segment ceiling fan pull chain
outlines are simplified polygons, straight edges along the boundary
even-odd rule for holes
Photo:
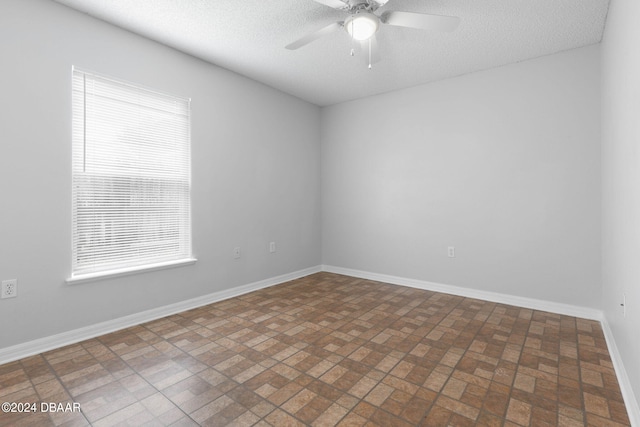
[[[368,69],[370,70],[372,69],[371,58],[371,38],[369,38],[368,43],[369,41],[368,46],[369,60]]]
[[[355,54],[354,45],[353,28],[353,21],[350,22],[351,28],[351,48],[350,55],[353,57]]]

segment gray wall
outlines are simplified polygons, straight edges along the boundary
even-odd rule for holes
[[[600,102],[599,45],[576,50],[322,109],[322,154],[323,264],[582,306],[599,308],[600,288]],[[447,246],[455,246],[456,258],[447,258]]]
[[[640,2],[628,0],[612,0],[610,6],[602,48],[603,54],[602,85],[602,121],[603,239],[603,277],[602,308],[613,333],[636,398],[640,402],[640,177],[640,50],[640,28],[637,23],[640,12]],[[620,305],[623,294],[626,294],[626,318]]]
[[[268,87],[101,22],[48,0],[2,0],[0,19],[0,91],[0,279],[18,278],[18,298],[0,301],[0,348],[272,277],[320,264],[319,149],[319,108]],[[71,69],[74,65],[192,99],[192,125],[193,237],[196,265],[70,286],[64,283],[71,273]],[[242,247],[243,258],[234,261],[231,250],[236,246]],[[277,254],[268,254],[268,241],[277,241]]]

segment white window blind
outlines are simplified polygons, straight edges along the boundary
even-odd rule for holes
[[[72,278],[83,275],[147,267],[191,258],[190,189],[190,100],[179,98],[74,68],[72,101],[73,113],[73,171],[72,210],[73,245]]]

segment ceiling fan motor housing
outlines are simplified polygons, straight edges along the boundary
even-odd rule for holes
[[[363,11],[373,12],[386,3],[386,1],[364,0],[343,0],[345,4],[344,10],[348,11],[349,13],[354,14]]]

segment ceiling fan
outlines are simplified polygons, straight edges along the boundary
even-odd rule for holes
[[[286,46],[286,49],[294,50],[304,46],[319,38],[330,34],[338,30],[343,29],[349,34],[353,42],[359,42],[362,48],[368,49],[369,57],[369,69],[372,62],[377,62],[380,58],[377,46],[376,33],[382,24],[411,28],[449,32],[456,29],[460,21],[459,17],[396,11],[385,11],[380,16],[374,13],[378,8],[386,4],[390,0],[312,0],[324,5],[347,12],[349,16],[343,21],[336,22],[308,34]],[[353,47],[350,54],[354,55]]]

